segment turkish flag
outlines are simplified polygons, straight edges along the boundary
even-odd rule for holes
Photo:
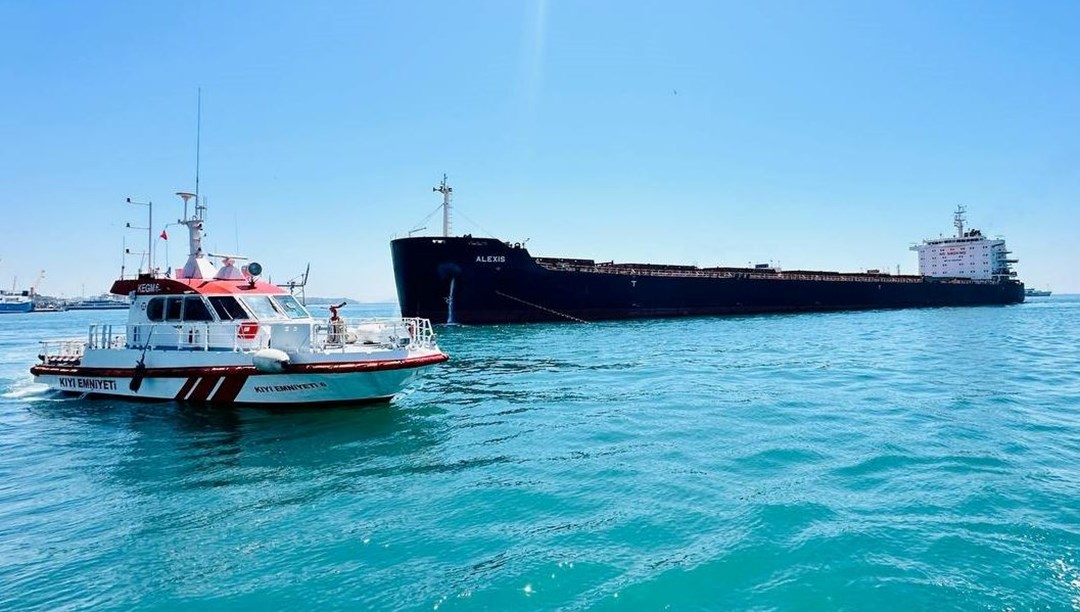
[[[168,238],[166,230],[163,229],[163,230],[160,235],[160,238],[164,240],[168,240]]]

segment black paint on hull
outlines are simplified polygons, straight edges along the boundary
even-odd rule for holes
[[[565,260],[573,270],[552,269],[538,264],[525,248],[486,238],[460,237],[437,238],[421,237],[393,240],[391,250],[399,303],[403,317],[426,317],[437,323],[487,324],[548,321],[626,319],[734,314],[777,313],[895,308],[1018,304],[1024,301],[1024,285],[1014,280],[998,282],[977,282],[885,276],[868,280],[866,275],[839,275],[827,272],[828,280],[798,279],[798,272],[772,276],[752,270],[726,277],[686,274],[687,266],[658,273],[606,272],[588,265],[573,266],[574,260]]]

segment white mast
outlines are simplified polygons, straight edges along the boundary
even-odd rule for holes
[[[203,224],[206,207],[196,199],[192,216],[187,217],[189,199],[196,198],[195,194],[187,192],[176,192],[184,200],[184,218],[177,223],[187,226],[189,233],[189,256],[182,271],[178,274],[177,278],[203,278],[210,279],[215,277],[216,270],[207,258],[202,246]]]
[[[438,187],[433,187],[433,192],[438,192],[443,194],[443,237],[450,237],[451,221],[451,196],[453,189],[447,183],[447,176],[445,173],[441,183]]]
[[[196,162],[195,167],[195,193],[181,192],[175,193],[184,201],[184,214],[182,219],[178,220],[179,224],[186,226],[189,232],[189,255],[182,271],[178,272],[177,278],[203,278],[208,279],[215,278],[216,270],[202,247],[203,227],[206,209],[205,198],[200,201],[199,190],[199,179],[201,139],[201,87],[197,94]],[[188,206],[191,199],[194,199],[194,213],[188,217]]]
[[[196,147],[195,182],[195,191],[194,195],[197,206],[199,199],[199,175],[201,134],[201,86],[197,94],[197,124]],[[185,206],[188,200],[185,199]],[[186,209],[185,216],[186,218]]]
[[[966,212],[966,208],[962,205],[958,205],[954,215],[954,225],[957,229],[957,237],[961,239],[964,235],[963,231],[965,220],[964,215]]]

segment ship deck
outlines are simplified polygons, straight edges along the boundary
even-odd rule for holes
[[[992,284],[998,281],[950,277],[925,277],[918,275],[897,275],[879,272],[846,273],[830,271],[784,270],[773,268],[750,268],[722,267],[702,268],[694,266],[603,262],[598,263],[591,260],[537,257],[533,260],[540,266],[551,271],[564,272],[669,277],[735,279],[863,282],[874,283],[915,283],[928,281],[969,284]]]

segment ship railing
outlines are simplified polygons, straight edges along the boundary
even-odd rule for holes
[[[272,347],[291,352],[340,351],[345,352],[360,347],[383,348],[435,348],[435,335],[429,320],[420,318],[364,318],[329,322],[306,320],[211,322],[171,322],[123,325],[103,324],[91,325],[85,338],[47,340],[41,342],[41,354],[46,356],[81,357],[86,349],[188,350],[250,352]]]
[[[87,343],[86,339],[82,338],[70,338],[66,339],[57,339],[41,341],[39,357],[44,363],[62,363],[67,361],[76,362],[83,356]]]
[[[271,324],[251,320],[230,322],[171,322],[128,325],[126,331],[126,341],[119,346],[107,347],[116,348],[162,350],[199,350],[203,351],[218,350],[241,352],[253,351],[270,346],[272,333]]]
[[[905,283],[921,282],[921,277],[914,275],[895,275],[882,273],[850,274],[815,274],[800,272],[769,271],[764,273],[751,270],[669,270],[648,268],[599,266],[577,266],[563,263],[556,266],[541,264],[545,268],[552,270],[641,277],[667,277],[690,278],[780,280],[821,281],[841,281]]]
[[[123,349],[126,344],[126,335],[122,326],[115,326],[111,324],[90,325],[87,337],[44,340],[40,342],[41,349],[38,357],[47,363],[62,363],[66,361],[74,362],[81,359],[87,349]]]
[[[318,350],[341,351],[357,347],[404,348],[435,348],[435,337],[433,327],[428,319],[412,317],[400,318],[370,318],[343,318],[312,326],[311,346]]]
[[[96,324],[90,326],[88,333],[87,340],[85,344],[87,348],[94,349],[115,349],[124,348],[126,341],[126,333],[123,326],[115,326],[112,324]]]
[[[847,282],[886,283],[921,283],[927,277],[923,275],[897,275],[882,273],[813,274],[799,271],[789,272],[780,271],[763,273],[750,270],[672,270],[600,266],[548,265],[542,263],[541,266],[550,270],[639,277],[676,277],[681,278],[748,279],[780,281]],[[973,284],[991,282],[986,280],[963,278],[949,278],[941,277],[940,282],[964,283]]]

